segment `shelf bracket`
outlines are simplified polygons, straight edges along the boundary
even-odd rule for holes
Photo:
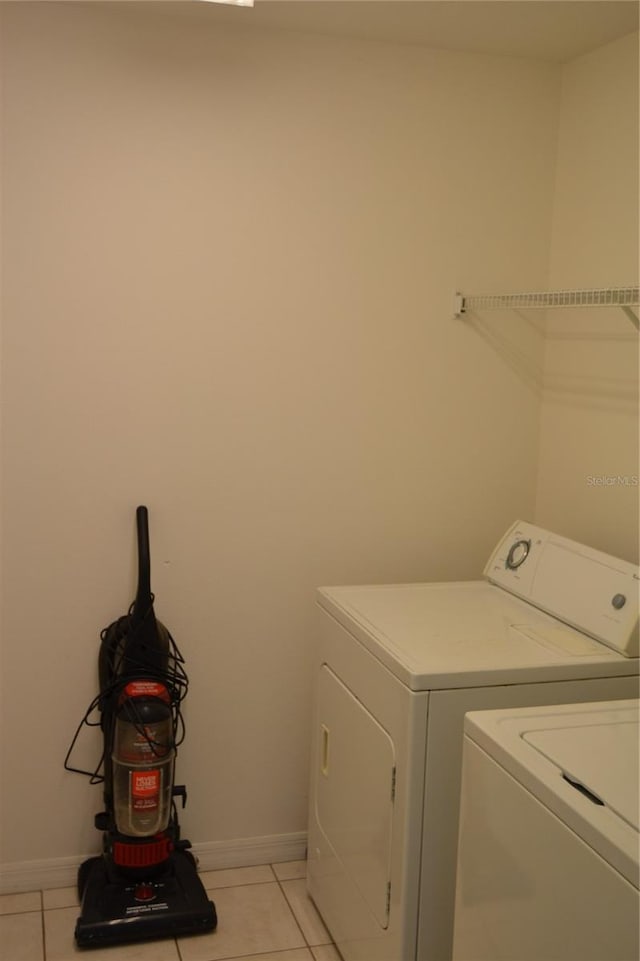
[[[465,312],[465,300],[462,294],[456,292],[454,296],[454,319],[460,319]]]
[[[634,325],[636,329],[640,331],[640,321],[638,316],[628,305],[624,305],[620,307],[633,325]]]

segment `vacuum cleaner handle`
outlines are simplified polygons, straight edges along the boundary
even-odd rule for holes
[[[138,563],[138,578],[137,591],[133,611],[133,620],[142,620],[151,607],[152,603],[152,598],[150,582],[150,553],[148,519],[148,511],[146,506],[140,505],[136,511]]]
[[[138,596],[150,601],[151,599],[150,576],[150,553],[148,519],[148,511],[146,506],[139,506],[136,511],[137,531],[138,563]]]

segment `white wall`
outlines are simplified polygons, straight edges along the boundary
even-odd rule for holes
[[[61,768],[67,744],[95,689],[98,631],[127,607],[134,593],[134,509],[139,502],[149,505],[157,612],[183,648],[192,680],[178,774],[191,790],[183,828],[196,843],[304,832],[314,589],[324,583],[476,577],[499,534],[518,516],[533,516],[540,400],[530,370],[540,370],[542,343],[536,329],[506,332],[507,354],[472,325],[451,320],[453,291],[545,286],[551,222],[560,69],[547,64],[309,36],[247,34],[102,6],[4,3],[4,367],[3,836],[0,860],[4,865],[83,854],[100,843],[91,823],[101,792]]]
[[[542,409],[536,519],[541,525],[634,562],[638,562],[638,334],[621,310],[559,311],[548,317],[545,363],[545,394]],[[558,153],[550,266],[550,288],[597,287],[638,283],[638,113],[638,36],[636,32],[567,64],[563,70]]]

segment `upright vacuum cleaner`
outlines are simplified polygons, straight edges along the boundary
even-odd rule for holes
[[[155,938],[179,936],[216,929],[217,919],[215,906],[206,896],[188,840],[181,840],[175,798],[186,802],[186,788],[174,785],[174,764],[177,747],[185,734],[179,705],[187,693],[188,680],[179,651],[168,630],[155,617],[150,582],[150,562],[147,508],[137,507],[138,580],[137,595],[129,611],[102,631],[99,655],[99,692],[81,722],[67,754],[65,768],[91,776],[92,783],[103,783],[105,810],[95,816],[95,827],[103,833],[103,853],[84,861],[78,871],[78,891],[82,906],[75,928],[75,939],[79,947],[92,947]],[[94,773],[70,766],[70,757],[82,725],[100,725],[103,738],[103,756]],[[100,721],[90,720],[97,708]]]

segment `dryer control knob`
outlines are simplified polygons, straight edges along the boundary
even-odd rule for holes
[[[506,567],[511,570],[517,570],[526,559],[529,553],[531,545],[531,541],[522,539],[514,543],[510,549],[506,561]]]

